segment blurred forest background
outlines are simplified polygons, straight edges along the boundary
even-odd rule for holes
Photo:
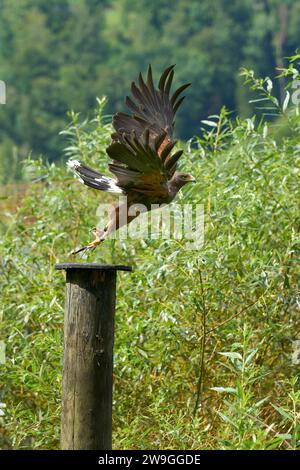
[[[295,0],[154,0],[150,2],[145,0],[21,0],[16,2],[0,0],[0,79],[7,83],[7,104],[0,107],[0,183],[18,180],[21,176],[20,161],[31,152],[36,157],[42,155],[50,161],[61,160],[64,140],[59,134],[68,121],[66,113],[70,108],[85,114],[95,108],[95,97],[106,95],[108,99],[107,113],[124,109],[124,96],[128,91],[130,82],[135,79],[139,70],[145,71],[149,61],[153,64],[156,77],[166,65],[177,63],[176,84],[186,81],[192,82],[187,106],[183,107],[177,122],[177,136],[188,138],[199,132],[201,119],[220,110],[221,104],[243,117],[251,115],[252,111],[238,73],[240,66],[253,68],[259,76],[274,76],[277,67],[282,65],[282,58],[293,54],[299,45],[300,35],[300,2]],[[279,80],[276,92],[282,99],[283,89]]]
[[[75,260],[70,251],[91,241],[91,227],[104,223],[97,214],[98,202],[112,202],[113,196],[82,187],[64,165],[66,157],[78,159],[103,172],[107,171],[106,151],[112,130],[110,114],[124,108],[124,97],[132,80],[152,62],[156,81],[164,67],[176,62],[176,83],[193,82],[178,116],[176,132],[184,152],[179,167],[195,176],[197,183],[183,188],[175,201],[204,205],[205,231],[203,247],[198,251],[187,250],[186,238],[109,240],[84,259],[91,262],[133,265],[133,273],[118,276],[118,294],[114,367],[113,442],[116,449],[300,449],[300,337],[299,332],[300,286],[300,109],[290,88],[300,79],[300,53],[295,53],[300,41],[300,2],[295,0],[91,0],[0,0],[0,79],[7,83],[7,104],[0,106],[0,347],[5,345],[6,360],[0,364],[0,449],[59,449],[64,297],[65,278],[54,269],[55,263]]]

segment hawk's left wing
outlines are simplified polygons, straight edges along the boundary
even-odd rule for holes
[[[107,152],[114,162],[109,165],[109,169],[117,178],[117,185],[122,188],[124,192],[128,193],[132,191],[142,193],[148,197],[156,199],[167,198],[168,194],[167,182],[170,177],[170,173],[183,151],[179,151],[171,155],[171,152],[176,142],[170,142],[159,156],[158,151],[166,135],[164,131],[153,140],[155,141],[150,141],[150,130],[146,129],[142,135],[137,136],[134,131],[130,134],[122,134],[119,138],[119,142],[114,142],[108,147]]]

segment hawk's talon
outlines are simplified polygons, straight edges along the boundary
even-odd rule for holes
[[[87,247],[87,249],[89,249],[93,250],[101,243],[102,239],[96,238],[95,240],[90,243]]]
[[[96,237],[95,239],[86,246],[83,247],[77,250],[72,251],[71,254],[73,255],[78,254],[82,252],[83,253],[89,251],[89,250],[94,251],[99,244],[104,241],[104,238],[102,238]]]

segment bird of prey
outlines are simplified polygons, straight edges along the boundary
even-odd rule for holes
[[[184,98],[181,94],[190,84],[181,85],[173,94],[170,93],[174,72],[174,64],[162,72],[157,89],[154,85],[151,66],[149,65],[146,82],[140,72],[137,83],[133,82],[131,88],[133,99],[127,96],[125,102],[131,113],[118,112],[113,117],[112,121],[114,132],[111,137],[112,141],[106,151],[112,162],[107,165],[114,178],[107,177],[95,170],[75,160],[69,160],[66,164],[78,174],[82,183],[94,189],[114,193],[121,193],[127,196],[127,204],[121,203],[113,205],[109,221],[103,229],[94,229],[95,239],[89,244],[73,252],[73,254],[95,248],[102,242],[114,231],[133,220],[137,215],[128,215],[128,209],[135,204],[143,204],[149,212],[154,204],[166,204],[171,202],[182,187],[189,182],[196,181],[192,175],[176,171],[176,163],[184,151],[173,151],[177,141],[173,139],[174,117]]]

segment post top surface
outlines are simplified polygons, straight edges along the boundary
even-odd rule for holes
[[[105,271],[109,270],[118,271],[132,271],[132,267],[131,266],[119,265],[103,265],[95,263],[61,263],[55,265],[55,269],[60,270],[84,269],[97,270]]]

